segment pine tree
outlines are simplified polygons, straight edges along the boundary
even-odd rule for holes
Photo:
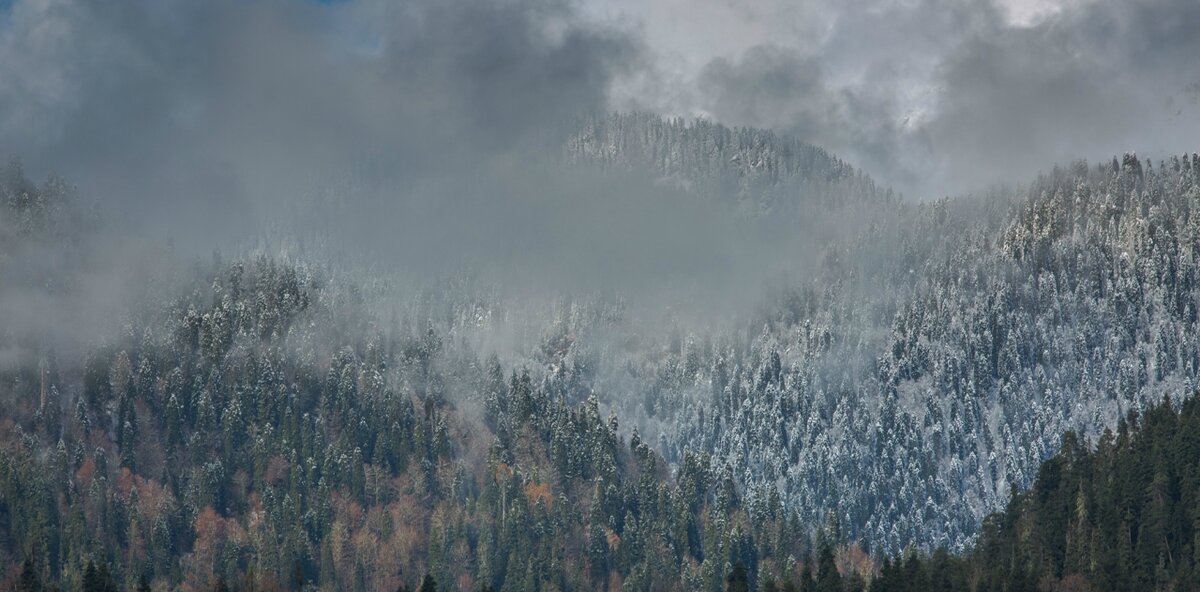
[[[750,592],[747,570],[745,565],[739,561],[732,568],[726,579],[726,588],[727,592]]]
[[[428,574],[426,574],[423,579],[421,584],[417,592],[437,592],[437,586],[436,582],[432,576]]]
[[[21,572],[16,587],[17,592],[42,592],[43,589],[41,579],[32,560],[26,559],[22,565]]]

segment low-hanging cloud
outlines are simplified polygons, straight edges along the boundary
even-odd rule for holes
[[[916,196],[956,194],[999,179],[1022,179],[1055,163],[1131,150],[1158,155],[1196,149],[1200,77],[1190,65],[1200,48],[1195,31],[1200,6],[1189,0],[1089,0],[961,2],[953,0],[862,0],[797,3],[771,0],[734,5],[718,0],[638,2],[617,8],[650,15],[644,23],[598,16],[595,3],[570,0],[356,0],[328,3],[305,0],[233,0],[96,3],[85,0],[16,0],[0,7],[0,152],[22,156],[33,172],[60,171],[114,216],[131,218],[139,236],[170,237],[193,252],[260,236],[265,228],[317,230],[406,269],[442,270],[464,263],[564,283],[643,285],[670,273],[705,286],[750,284],[759,254],[779,248],[750,242],[722,210],[706,209],[642,180],[598,180],[562,173],[536,156],[555,153],[576,115],[630,106],[670,114],[705,114],[723,123],[772,127],[826,147],[880,179]],[[683,58],[660,47],[663,39],[677,40]]]
[[[561,150],[584,116],[607,110],[614,81],[649,69],[643,41],[636,32],[590,19],[569,0],[355,0],[326,4],[304,0],[181,0],[104,4],[81,0],[17,0],[0,17],[0,150],[22,157],[33,177],[56,170],[78,186],[81,201],[97,200],[106,224],[78,262],[52,269],[41,261],[63,257],[54,249],[22,254],[31,289],[0,285],[0,318],[22,318],[27,341],[61,344],[78,332],[75,320],[49,321],[45,308],[71,308],[78,317],[115,319],[145,282],[131,279],[218,250],[237,256],[260,247],[301,251],[303,258],[413,288],[465,268],[502,287],[516,300],[551,301],[561,294],[618,293],[635,313],[692,310],[699,319],[746,307],[758,297],[762,279],[799,266],[815,249],[789,248],[813,237],[760,234],[727,203],[707,202],[644,171],[600,171],[564,164]],[[74,282],[76,293],[49,300],[37,284],[49,274],[114,281]],[[175,248],[160,249],[169,237]]]
[[[85,0],[18,0],[0,3],[0,157],[19,156],[32,179],[56,172],[80,188],[70,208],[83,212],[94,200],[100,218],[82,225],[88,240],[23,244],[9,211],[0,206],[0,240],[0,271],[0,357],[14,363],[111,335],[126,309],[136,306],[151,277],[217,249],[237,256],[273,237],[300,241],[319,235],[340,255],[359,262],[366,252],[386,262],[447,272],[467,263],[534,265],[552,235],[519,229],[517,214],[535,215],[533,197],[507,208],[499,203],[518,186],[532,187],[536,165],[520,163],[526,155],[550,152],[579,114],[605,109],[610,80],[639,60],[640,44],[625,32],[581,19],[570,0],[360,0],[326,3],[307,0],[161,0],[110,3]],[[513,247],[474,238],[507,226],[509,234],[542,244]]]

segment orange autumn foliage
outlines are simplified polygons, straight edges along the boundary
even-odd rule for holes
[[[606,529],[607,533],[606,538],[610,551],[614,552],[618,550],[620,544],[621,538],[616,532],[608,529]]]
[[[513,475],[513,469],[506,463],[500,462],[496,464],[494,477],[498,480],[507,479]]]
[[[218,558],[223,547],[228,544],[239,545],[245,540],[245,533],[236,519],[223,517],[210,506],[206,506],[197,516],[194,522],[196,537],[193,547],[193,559],[197,570],[204,581],[211,581],[216,570]]]
[[[542,500],[548,510],[552,509],[554,500],[549,488],[549,484],[545,483],[531,483],[525,486],[524,492],[530,505],[534,505],[539,499]]]

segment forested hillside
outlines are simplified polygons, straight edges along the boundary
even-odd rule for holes
[[[304,582],[329,588],[378,590],[417,584],[425,573],[457,589],[617,589],[624,582],[639,589],[713,589],[720,584],[731,559],[765,569],[807,547],[806,533],[777,500],[751,517],[729,475],[715,473],[697,456],[672,479],[660,457],[637,438],[619,435],[616,417],[602,417],[594,398],[568,406],[560,384],[459,350],[418,318],[382,326],[354,312],[353,294],[341,293],[309,270],[270,260],[214,266],[177,300],[136,320],[127,336],[88,354],[80,369],[48,353],[41,366],[3,372],[5,410],[0,477],[0,543],[6,566],[29,560],[41,579],[75,590],[92,560],[107,567],[124,589],[144,578],[154,585],[207,589],[219,581]],[[447,392],[471,392],[471,399],[450,403]]]
[[[4,174],[0,212],[0,303],[11,318],[0,329],[0,563],[13,583],[25,572],[67,590],[84,583],[90,562],[124,587],[204,589],[225,584],[371,590],[418,586],[427,574],[438,586],[466,590],[721,590],[741,563],[746,583],[832,581],[831,564],[846,587],[865,586],[876,572],[872,559],[909,549],[968,551],[985,516],[1005,507],[1013,488],[1026,489],[1067,430],[1102,443],[1103,430],[1167,397],[1193,392],[1200,367],[1197,314],[1200,297],[1200,157],[1175,158],[1153,165],[1136,157],[1053,169],[1024,187],[925,203],[906,202],[821,150],[766,132],[634,115],[593,119],[565,146],[566,166],[637,170],[749,221],[737,231],[783,235],[762,257],[794,266],[741,289],[770,296],[702,320],[669,311],[654,319],[619,292],[535,298],[448,270],[445,278],[398,292],[388,279],[352,273],[310,251],[231,247],[232,256],[177,261],[159,275],[136,259],[119,287],[93,281],[113,237],[99,236],[97,215],[61,179],[32,184],[16,166]],[[1175,578],[1180,544],[1168,543],[1165,581]],[[1051,573],[1061,580],[1080,568],[1055,562]]]

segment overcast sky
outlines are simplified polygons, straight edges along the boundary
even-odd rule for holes
[[[194,204],[223,200],[230,206],[262,194],[295,193],[323,168],[344,167],[367,152],[391,154],[395,164],[424,172],[453,157],[512,157],[545,121],[561,121],[582,110],[632,109],[711,118],[727,124],[777,128],[827,148],[909,195],[923,197],[962,193],[1004,177],[1019,182],[1055,163],[1132,151],[1157,157],[1200,149],[1200,3],[1193,0],[503,0],[184,1],[0,0],[0,150],[24,157],[34,170],[60,169],[99,196],[177,212],[190,204],[198,217],[214,215]]]

